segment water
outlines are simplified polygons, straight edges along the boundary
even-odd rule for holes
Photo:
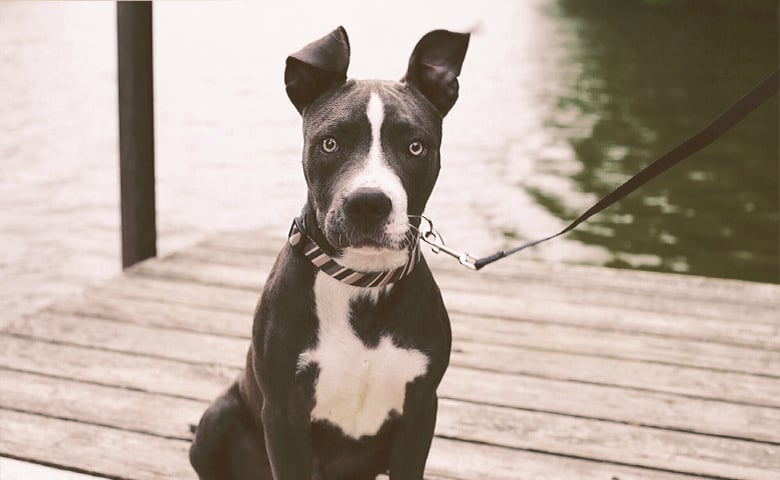
[[[367,11],[361,1],[336,2],[304,8],[277,1],[246,3],[163,3],[155,5],[155,55],[158,212],[160,251],[170,252],[217,230],[259,228],[282,234],[305,197],[300,168],[300,123],[282,88],[284,56],[340,24],[348,28],[353,48],[350,75],[357,77],[400,78],[415,40],[432,28],[477,29],[463,69],[460,100],[445,121],[442,175],[428,210],[451,245],[479,254],[555,231],[618,183],[697,129],[777,65],[777,22],[732,15],[707,15],[661,10],[598,7],[599,2],[537,0],[518,2],[401,2],[393,10]],[[1,3],[0,11],[0,323],[119,271],[115,13],[113,3]],[[717,144],[592,221],[581,231],[521,255],[545,259],[778,282],[778,106],[776,98]]]
[[[776,18],[757,19],[728,13],[692,14],[682,11],[603,7],[605,2],[562,1],[561,15],[576,31],[579,42],[570,49],[570,59],[583,67],[567,92],[559,97],[548,125],[567,138],[582,169],[571,177],[577,189],[603,196],[616,184],[694,132],[778,66],[778,34]],[[777,282],[780,241],[778,226],[778,102],[776,97],[721,140],[589,223],[572,237],[583,242],[606,246],[612,254],[606,265],[644,268],[711,276]],[[574,212],[561,196],[537,189],[535,197],[557,215],[571,216]],[[561,162],[553,161],[546,166],[553,173]],[[587,129],[571,132],[571,125]]]

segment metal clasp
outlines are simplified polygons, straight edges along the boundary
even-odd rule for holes
[[[427,222],[428,226],[427,230],[424,230],[421,224],[420,233],[420,239],[431,246],[432,250],[435,254],[442,252],[457,259],[461,265],[472,270],[477,270],[475,263],[476,259],[465,252],[462,253],[447,247],[442,236],[434,229],[432,221],[428,218],[421,215],[421,219]]]

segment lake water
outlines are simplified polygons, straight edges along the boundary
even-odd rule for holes
[[[451,245],[478,255],[556,231],[631,174],[699,129],[746,90],[777,68],[778,32],[776,19],[739,14],[625,7],[630,2],[532,0],[520,2],[397,2],[392,9],[367,9],[364,1],[330,2],[305,7],[280,1],[209,3],[170,2],[154,5],[159,239],[161,253],[173,251],[217,230],[259,228],[283,234],[305,198],[300,165],[300,120],[284,94],[282,79],[285,56],[340,24],[346,27],[352,42],[352,77],[400,78],[415,41],[431,28],[476,29],[461,76],[461,98],[445,122],[442,175],[428,210]],[[114,274],[119,268],[115,12],[112,3],[69,3],[1,2],[0,13],[0,322]],[[774,282],[778,282],[778,104],[777,97],[718,142],[566,237],[521,254],[532,258]]]

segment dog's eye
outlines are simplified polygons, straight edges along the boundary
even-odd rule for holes
[[[425,147],[420,141],[416,140],[413,140],[409,145],[409,151],[412,155],[416,156],[420,156],[425,153]]]
[[[321,146],[323,151],[327,153],[332,153],[338,149],[338,144],[336,140],[332,137],[326,137],[322,142]]]

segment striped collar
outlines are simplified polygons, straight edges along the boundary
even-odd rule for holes
[[[324,251],[319,245],[306,234],[302,217],[297,217],[293,221],[288,238],[289,244],[308,259],[317,269],[342,282],[358,287],[375,287],[389,285],[409,275],[414,269],[421,257],[419,242],[416,242],[410,253],[406,264],[395,269],[376,272],[359,272],[341,265]]]

